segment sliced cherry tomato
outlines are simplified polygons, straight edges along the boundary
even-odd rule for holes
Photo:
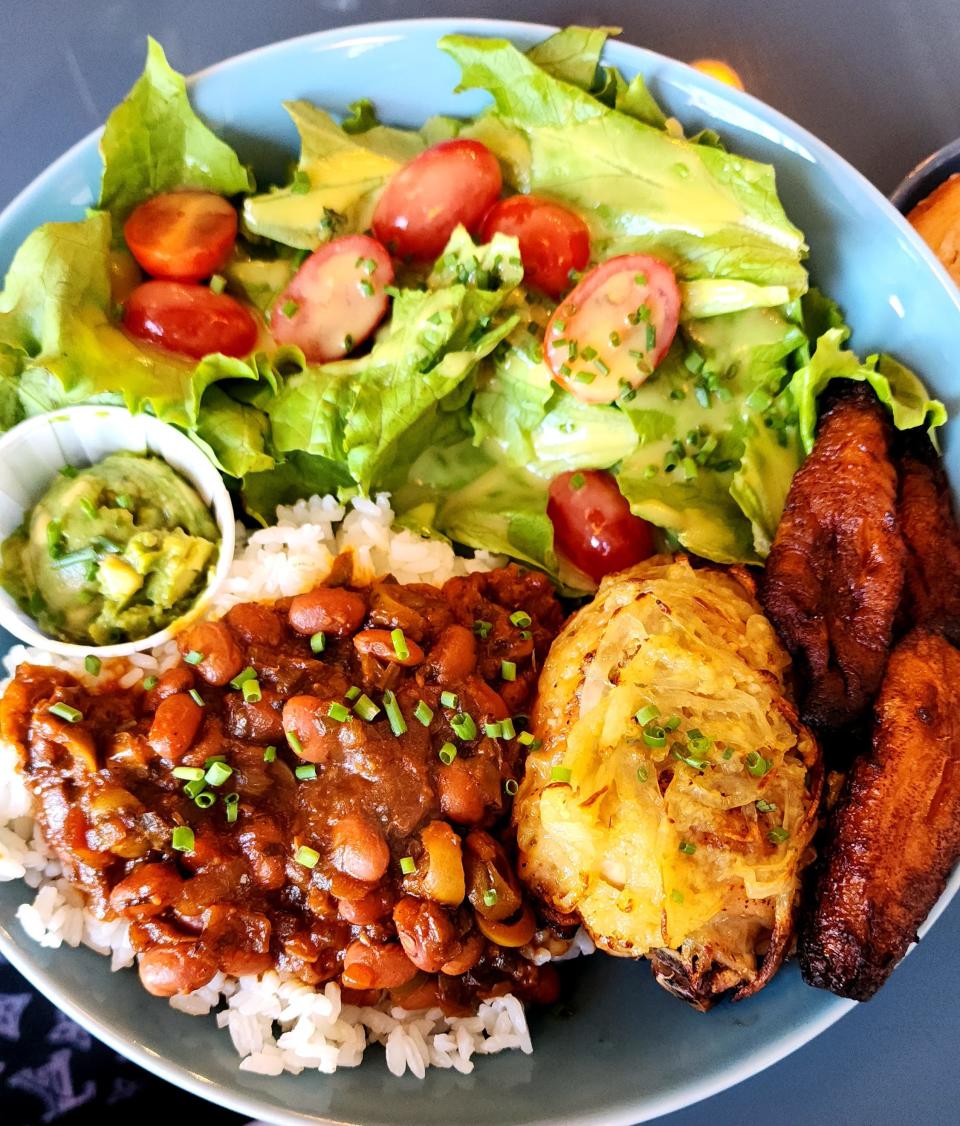
[[[547,510],[553,526],[557,551],[580,570],[598,582],[607,574],[624,569],[647,558],[654,553],[653,530],[649,523],[634,515],[611,474],[596,469],[562,473],[551,482]]]
[[[390,256],[382,244],[365,235],[354,235],[334,240],[320,247],[304,263],[274,305],[271,320],[271,332],[278,343],[298,345],[310,361],[323,362],[343,357],[371,333],[387,311],[388,297],[385,291],[395,278]]]
[[[258,334],[257,322],[245,308],[229,295],[215,293],[205,286],[171,281],[152,280],[141,285],[132,292],[124,306],[123,325],[130,333],[169,350],[198,358],[215,352],[237,357],[248,355],[253,350]]]
[[[125,223],[124,234],[129,249],[141,267],[149,274],[157,278],[182,281],[198,281],[217,272],[229,259],[237,234],[237,214],[230,202],[215,193],[195,190],[184,190],[157,195],[136,207]]]
[[[487,243],[497,231],[518,238],[525,279],[534,287],[555,298],[559,298],[571,285],[569,275],[571,270],[582,271],[587,264],[590,254],[589,230],[583,220],[567,208],[535,196],[516,195],[495,203],[485,217],[481,230],[481,239]]]
[[[545,358],[556,380],[585,403],[610,403],[627,387],[637,387],[647,379],[669,349],[676,332],[680,309],[680,294],[673,271],[665,263],[648,255],[634,254],[612,258],[593,268],[557,307],[547,327],[545,338]]]
[[[398,257],[429,261],[440,255],[455,227],[460,223],[472,234],[477,233],[484,216],[499,196],[502,180],[499,164],[488,148],[477,141],[454,139],[437,144],[424,151],[393,175],[376,206],[372,223],[373,234]]]

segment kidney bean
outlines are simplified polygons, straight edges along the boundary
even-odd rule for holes
[[[438,973],[444,965],[462,951],[450,914],[437,903],[405,895],[394,908],[393,917],[401,944],[406,955],[416,967],[428,973]]]
[[[232,631],[249,644],[261,644],[273,647],[279,646],[283,640],[284,630],[282,620],[273,608],[252,602],[234,605],[225,615],[224,619]]]
[[[271,922],[265,915],[230,905],[217,904],[204,911],[204,927],[201,937],[202,944],[223,972],[237,976],[262,973],[273,965],[270,950]]]
[[[456,976],[468,972],[479,960],[486,946],[486,938],[481,934],[476,932],[461,939],[461,951],[443,965],[441,969],[442,973],[449,976]]]
[[[404,657],[398,656],[390,630],[368,629],[357,633],[353,639],[354,646],[361,656],[371,656],[382,662],[394,664],[404,667],[412,667],[421,663],[424,659],[423,649],[411,638],[405,638],[408,655]]]
[[[157,915],[175,902],[181,889],[183,881],[175,867],[169,863],[156,862],[138,865],[133,871],[114,886],[110,894],[110,908],[129,919],[146,919]]]
[[[202,723],[204,711],[187,693],[177,693],[162,700],[156,711],[149,731],[148,740],[155,753],[169,763],[177,764],[192,744]]]
[[[342,978],[344,985],[353,989],[388,989],[402,985],[411,980],[417,973],[417,968],[410,960],[399,943],[366,944],[358,940],[351,943],[345,951]]]
[[[161,701],[177,693],[185,693],[194,687],[195,681],[192,669],[185,665],[179,665],[162,674],[153,688],[146,693],[146,703],[148,709],[155,710]]]
[[[382,885],[360,898],[339,898],[338,903],[338,911],[341,918],[354,925],[365,926],[376,922],[391,912],[396,898],[392,890]]]
[[[454,624],[446,627],[440,634],[427,656],[425,667],[423,671],[424,679],[442,685],[456,684],[474,672],[477,664],[477,643],[473,632],[463,626]]]
[[[314,696],[303,695],[291,697],[284,705],[282,716],[284,732],[294,732],[302,749],[296,753],[306,762],[324,763],[338,746],[341,723],[326,714],[333,701]]]
[[[196,943],[151,949],[140,955],[138,968],[141,981],[148,992],[156,996],[165,997],[192,992],[209,982],[217,971],[217,966],[209,955]]]
[[[194,667],[207,683],[218,686],[224,686],[246,666],[245,656],[227,625],[221,621],[203,621],[192,626],[179,636],[178,645],[181,654],[185,656],[192,652],[202,654],[202,659]]]
[[[293,598],[289,610],[289,623],[296,632],[308,636],[320,632],[326,633],[338,638],[349,636],[359,628],[366,614],[366,604],[359,594],[340,588],[321,587]]]
[[[478,824],[484,820],[488,807],[496,807],[500,799],[500,776],[495,764],[485,757],[475,756],[468,759],[458,757],[448,766],[444,766],[438,771],[437,778],[442,813],[453,821],[462,824]]]
[[[380,829],[364,817],[350,816],[341,819],[333,828],[333,863],[342,872],[358,880],[372,883],[380,879],[387,869],[390,859],[389,849]]]

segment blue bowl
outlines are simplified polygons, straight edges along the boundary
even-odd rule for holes
[[[572,1016],[535,1015],[531,1021],[536,1052],[480,1059],[472,1076],[436,1071],[425,1080],[391,1078],[375,1050],[362,1068],[324,1077],[312,1072],[267,1079],[240,1072],[229,1039],[208,1019],[188,1018],[144,993],[134,972],[111,974],[106,961],[87,950],[47,950],[30,943],[13,919],[15,907],[29,895],[21,884],[0,885],[0,950],[55,1003],[113,1048],[174,1083],[242,1113],[280,1123],[325,1122],[438,1126],[572,1123],[634,1124],[680,1108],[751,1076],[796,1049],[837,1020],[853,1003],[807,988],[791,964],[758,997],[738,1005],[722,1005],[704,1017],[659,990],[645,965],[599,956],[587,960],[573,974]],[[853,344],[862,353],[885,348],[919,371],[955,415],[960,391],[952,373],[960,330],[960,294],[927,248],[893,207],[854,169],[803,129],[751,97],[731,90],[679,63],[636,47],[613,42],[605,57],[629,76],[642,71],[655,96],[689,128],[716,127],[731,148],[775,165],[785,208],[808,235],[813,279],[838,300],[855,329]],[[389,120],[412,127],[433,113],[473,114],[485,100],[474,93],[454,94],[459,69],[434,46],[449,31],[506,37],[525,47],[551,32],[548,27],[496,21],[441,19],[375,24],[315,34],[252,52],[202,72],[190,85],[197,110],[265,177],[280,174],[296,150],[297,138],[280,101],[301,96],[338,111],[360,96],[370,96]],[[100,171],[96,135],[89,136],[50,167],[0,216],[0,267],[5,267],[20,241],[43,220],[77,218],[94,199]],[[958,443],[947,432],[947,463],[953,480],[960,479]],[[926,925],[930,925],[957,889],[957,874]]]
[[[918,204],[954,173],[960,172],[960,137],[937,150],[921,162],[903,179],[890,196],[891,201],[902,213],[907,214]]]

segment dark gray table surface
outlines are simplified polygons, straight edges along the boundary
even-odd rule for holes
[[[817,133],[887,192],[923,156],[960,133],[960,3],[956,0],[667,0],[659,4],[542,0],[505,6],[493,0],[438,4],[378,0],[0,0],[0,208],[58,154],[103,120],[140,70],[147,32],[161,40],[176,68],[189,73],[220,59],[278,39],[343,24],[422,15],[506,16],[559,24],[571,22],[622,25],[626,40],[684,59],[708,55],[726,59],[739,70],[749,90]],[[784,1126],[931,1124],[960,1123],[960,1070],[956,1065],[960,1026],[957,998],[960,981],[960,903],[955,903],[874,1001],[860,1008],[795,1055],[740,1086],[663,1120],[664,1126],[730,1126],[759,1121]]]

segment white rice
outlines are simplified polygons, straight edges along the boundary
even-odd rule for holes
[[[339,987],[331,981],[320,991],[270,971],[258,977],[230,978],[221,974],[192,994],[170,998],[173,1009],[201,1017],[216,1010],[216,1024],[228,1032],[240,1058],[239,1069],[268,1076],[311,1069],[325,1073],[360,1064],[368,1044],[383,1044],[388,1070],[397,1077],[408,1071],[422,1079],[429,1066],[472,1072],[473,1057],[511,1049],[532,1052],[523,1006],[511,995],[483,1003],[475,1017],[446,1017],[438,1008],[414,1013],[391,1007],[369,1008],[342,1004]],[[348,509],[331,496],[317,497],[278,509],[276,525],[248,534],[240,529],[237,557],[213,611],[220,614],[238,601],[269,600],[304,592],[325,578],[336,554],[352,548],[358,582],[390,571],[399,581],[441,583],[451,576],[494,568],[503,559],[480,551],[471,559],[456,556],[449,545],[392,528],[393,515],[386,495],[374,499],[353,499]],[[100,921],[87,909],[82,895],[64,878],[61,865],[50,853],[31,815],[32,799],[17,769],[14,748],[0,744],[0,881],[21,880],[36,893],[32,901],[22,903],[15,914],[27,935],[46,947],[85,945],[110,958],[112,971],[131,966],[135,959],[124,920]],[[136,654],[122,665],[106,661],[96,678],[86,673],[80,661],[17,645],[4,660],[10,675],[22,661],[64,667],[89,683],[121,673],[120,683],[128,688],[147,675],[158,674],[178,661],[175,643],[169,642],[150,653]]]

